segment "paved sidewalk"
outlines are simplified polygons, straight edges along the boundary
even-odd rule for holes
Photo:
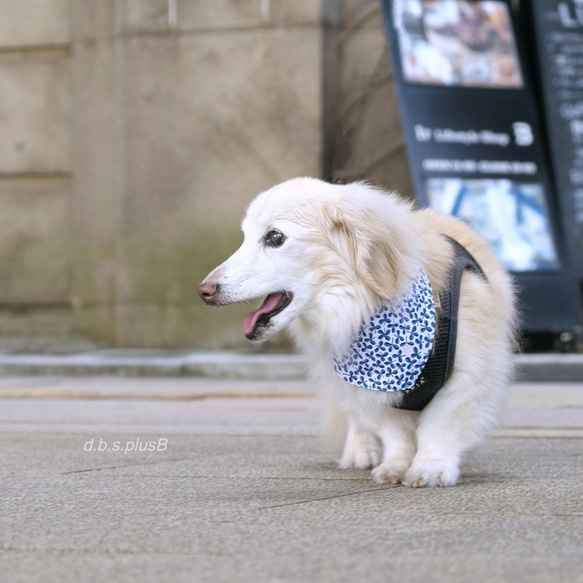
[[[367,581],[440,582],[583,582],[583,383],[523,383],[513,386],[503,424],[463,465],[461,484],[449,489],[413,490],[398,486],[377,486],[366,471],[340,471],[318,438],[318,403],[302,380],[256,380],[37,376],[0,378],[0,579],[4,582],[176,582]]]

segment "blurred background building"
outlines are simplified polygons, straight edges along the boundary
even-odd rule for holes
[[[383,186],[408,189],[408,182],[379,5],[375,0],[317,2],[303,0],[0,0],[0,337],[6,342],[27,347],[74,336],[113,346],[229,348],[243,344],[238,307],[214,311],[199,302],[194,289],[206,272],[229,254],[240,242],[239,223],[243,210],[255,194],[283,180],[299,175],[370,178]]]
[[[340,180],[361,179],[412,196],[379,1],[371,0],[0,0],[0,334],[0,345],[32,350],[70,340],[120,347],[220,349],[246,346],[240,327],[245,306],[211,310],[197,299],[195,290],[202,277],[236,248],[240,241],[239,220],[253,195],[298,174]]]

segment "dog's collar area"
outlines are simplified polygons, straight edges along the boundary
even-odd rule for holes
[[[435,345],[424,368],[415,385],[411,390],[406,391],[400,403],[395,405],[397,408],[420,411],[428,404],[447,381],[453,372],[457,340],[458,314],[462,275],[465,270],[469,270],[481,277],[484,282],[488,282],[487,277],[473,256],[460,244],[449,236],[445,236],[454,251],[448,275],[448,282],[439,295],[440,306]]]
[[[396,304],[383,304],[361,327],[346,353],[332,358],[333,369],[345,381],[366,389],[384,392],[393,391],[406,391],[414,387],[429,357],[433,344],[436,320],[433,295],[428,278],[424,270],[420,269],[411,284],[410,291]]]
[[[448,275],[448,283],[439,295],[439,321],[435,344],[432,348],[435,331],[435,306],[426,274],[422,270],[413,282],[410,293],[396,306],[382,306],[360,330],[349,351],[341,358],[332,360],[333,367],[343,380],[364,388],[380,391],[401,391],[403,399],[393,406],[402,409],[420,411],[427,405],[444,385],[453,371],[456,350],[458,310],[462,274],[466,269],[475,273],[487,283],[487,277],[473,256],[460,244],[449,236],[445,236],[454,251]],[[409,350],[408,342],[417,342],[412,350],[413,358],[403,353]],[[391,323],[381,331],[380,321],[385,319]]]

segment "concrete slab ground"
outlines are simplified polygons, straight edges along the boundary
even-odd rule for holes
[[[513,386],[502,426],[465,461],[459,486],[425,491],[373,484],[368,471],[340,471],[318,437],[318,403],[304,381],[241,381],[190,378],[42,377],[0,377],[0,580],[10,582],[167,582],[278,581],[529,582],[583,582],[583,383],[522,383]]]

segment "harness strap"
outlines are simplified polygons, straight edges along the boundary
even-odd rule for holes
[[[453,248],[454,254],[448,276],[448,282],[444,289],[439,296],[441,307],[438,317],[434,347],[425,365],[414,386],[406,391],[400,404],[394,406],[400,409],[420,411],[430,402],[437,392],[449,378],[453,370],[456,348],[459,302],[461,278],[465,269],[469,269],[478,274],[487,282],[487,278],[480,266],[471,254],[460,244],[451,237],[445,236]]]

